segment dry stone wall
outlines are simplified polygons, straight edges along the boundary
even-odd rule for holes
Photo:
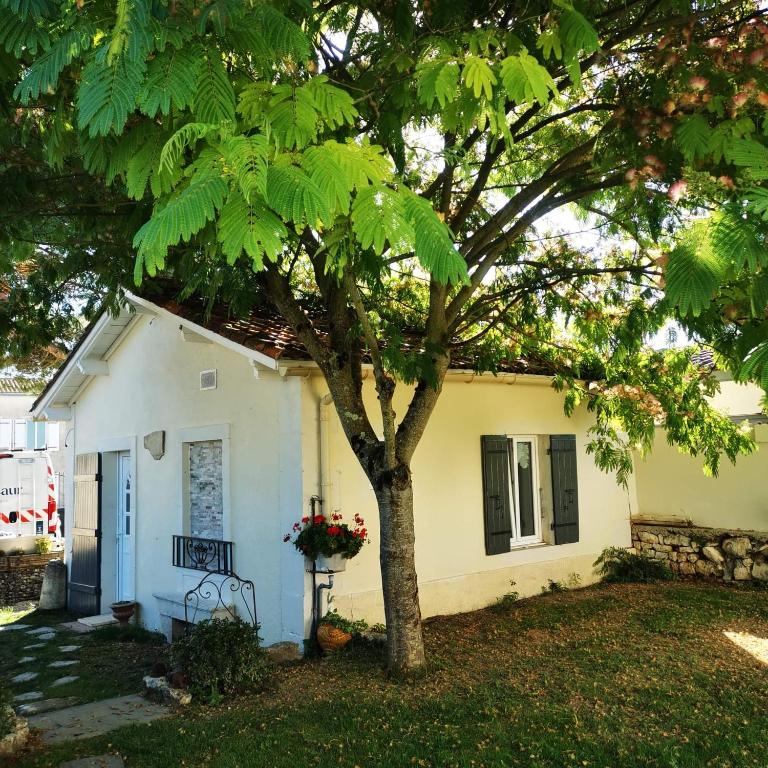
[[[50,560],[56,559],[54,555],[48,554],[41,555],[35,554],[27,555],[0,556],[0,606],[9,606],[25,600],[39,600],[46,566]]]
[[[768,582],[768,532],[739,531],[655,524],[632,523],[633,546],[637,551],[666,562],[674,573],[684,576],[696,576],[727,581],[757,581]]]

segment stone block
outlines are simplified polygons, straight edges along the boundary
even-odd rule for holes
[[[716,564],[722,564],[725,558],[718,548],[711,546],[705,546],[702,551],[702,553],[706,559]]]
[[[660,543],[655,545],[655,548],[657,552],[671,552],[672,550],[672,546]]]
[[[751,551],[752,547],[751,540],[745,536],[741,536],[737,537],[724,539],[721,545],[723,552],[734,557],[743,558]]]
[[[61,610],[66,607],[67,599],[67,568],[64,562],[60,560],[52,560],[45,567],[38,608],[41,610]]]
[[[743,565],[734,566],[733,575],[734,580],[741,581],[745,581],[751,579],[751,574],[750,569]]]
[[[275,663],[288,663],[297,661],[302,658],[302,653],[298,643],[287,641],[282,641],[266,647],[266,652],[271,661]]]
[[[752,569],[752,574],[753,578],[762,581],[768,582],[768,562],[762,562],[758,563],[755,563]]]
[[[699,559],[694,564],[695,572],[700,575],[705,576],[714,576],[717,572],[717,566],[713,563],[705,559]]]
[[[153,459],[158,460],[164,456],[165,450],[165,430],[156,430],[144,436],[143,444],[145,449],[149,452]]]
[[[690,538],[681,534],[670,534],[668,533],[662,536],[663,543],[674,546],[690,546]]]
[[[693,563],[687,562],[682,562],[678,564],[679,566],[679,571],[681,575],[695,575],[695,568]]]
[[[656,551],[653,556],[657,559],[664,560],[668,560],[668,553],[666,552],[660,551]]]
[[[637,535],[640,541],[654,544],[659,542],[659,536],[645,531],[639,531]]]

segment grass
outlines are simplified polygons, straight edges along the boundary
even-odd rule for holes
[[[24,650],[24,646],[40,642],[37,637],[22,630],[0,633],[0,676],[8,679],[21,672],[33,671],[38,673],[38,677],[31,681],[9,685],[13,695],[36,690],[44,692],[44,697],[75,697],[82,703],[141,691],[141,678],[146,675],[154,662],[165,657],[166,649],[158,644],[158,637],[137,628],[129,628],[129,634],[140,636],[143,642],[124,642],[120,634],[101,633],[79,634],[61,629],[56,625],[74,618],[62,612],[37,611],[16,613],[10,617],[7,611],[0,615],[0,621],[8,625],[14,621],[36,627],[49,626],[56,630],[55,638],[46,642],[43,648]],[[61,668],[51,668],[47,666],[52,660],[79,659],[79,664]],[[49,687],[55,679],[75,674],[78,680],[55,687]],[[59,650],[62,645],[80,645],[79,651],[66,653]],[[20,658],[32,656],[36,661],[23,664],[17,663]],[[146,634],[152,638],[146,643]]]
[[[677,582],[663,585],[607,585],[538,597],[491,610],[430,620],[424,628],[430,662],[427,672],[409,683],[394,683],[381,672],[381,650],[371,646],[352,648],[335,657],[280,669],[276,691],[214,707],[193,707],[179,716],[148,725],[126,728],[97,739],[67,744],[29,755],[17,764],[22,768],[56,766],[65,759],[108,752],[120,753],[129,768],[179,765],[224,768],[301,768],[319,766],[374,768],[409,766],[436,768],[580,767],[739,768],[768,765],[768,667],[727,639],[723,633],[730,629],[768,639],[768,594],[763,591]]]

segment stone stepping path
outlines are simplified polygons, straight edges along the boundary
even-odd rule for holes
[[[50,687],[55,687],[67,684],[76,680],[79,679],[79,676],[73,675],[68,675],[57,679],[51,683]]]
[[[19,694],[14,696],[14,701],[23,702],[34,701],[42,698],[44,694],[40,691],[31,691],[25,693]]]
[[[113,755],[101,755],[97,756],[87,757],[65,762],[60,764],[59,768],[124,768],[124,761],[119,756]]]
[[[48,744],[95,737],[129,725],[148,723],[171,714],[169,709],[161,705],[149,702],[138,695],[130,695],[71,707],[43,714],[33,715],[29,718],[29,726],[40,731],[41,740]]]
[[[10,683],[22,683],[27,682],[33,680],[38,677],[38,673],[30,671],[18,674],[10,679]]]
[[[79,660],[73,659],[68,660],[59,660],[51,662],[48,665],[49,668],[61,668],[79,664]]]
[[[59,651],[67,653],[74,652],[78,650],[83,646],[80,645],[65,645],[63,646],[59,646]]]
[[[18,715],[26,717],[73,707],[80,702],[76,697],[63,697],[61,698],[54,698],[23,704],[15,708]]]
[[[44,643],[37,643],[29,645],[23,647],[23,650],[32,650],[41,648],[46,647],[46,643],[42,642]]]
[[[32,625],[15,623],[16,624],[11,624],[0,626],[0,633],[5,632],[15,631],[22,630],[26,630],[30,629]]]
[[[51,633],[42,634],[38,635],[38,638],[42,640],[47,641],[51,640],[55,638],[55,633],[53,632],[49,632]]]
[[[31,656],[24,656],[18,660],[19,665],[20,664],[26,664],[35,661],[35,658]]]
[[[55,629],[51,627],[42,626],[44,627],[35,627],[37,628],[27,630],[25,634],[32,635],[55,634]],[[16,625],[17,627],[20,625]]]

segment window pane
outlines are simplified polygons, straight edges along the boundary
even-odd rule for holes
[[[520,533],[522,537],[535,536],[535,502],[534,497],[535,489],[533,471],[532,443],[528,441],[517,441],[516,446]]]
[[[46,422],[46,447],[50,450],[59,450],[59,422]]]
[[[27,437],[27,422],[24,420],[16,420],[14,423],[14,449],[19,450],[26,449],[28,444]]]
[[[0,420],[0,449],[11,449],[13,440],[12,442],[13,426],[11,420],[6,419],[4,420]]]

